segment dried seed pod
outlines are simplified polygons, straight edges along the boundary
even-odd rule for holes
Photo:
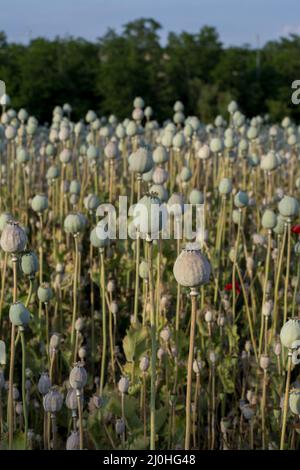
[[[84,326],[84,319],[81,317],[77,318],[77,319],[75,323],[75,330],[79,332],[83,330]]]
[[[121,378],[118,383],[118,389],[120,392],[121,393],[127,393],[127,392],[129,388],[129,381],[127,377],[121,377]]]
[[[49,376],[47,372],[43,372],[45,373],[42,373],[38,382],[38,388],[39,392],[43,395],[46,395],[49,391],[51,386],[51,382]]]
[[[160,337],[164,342],[168,342],[170,340],[171,336],[171,331],[169,327],[167,326],[163,328],[160,333]]]
[[[147,356],[143,356],[140,361],[139,367],[142,372],[146,372],[148,369],[150,365],[150,362],[148,357]]]
[[[267,370],[269,366],[270,362],[270,359],[268,355],[264,354],[263,353],[260,357],[260,366],[263,370]]]
[[[51,413],[55,413],[59,412],[62,407],[63,403],[63,395],[61,394],[56,386],[52,386],[54,387],[51,387],[47,394],[43,396],[43,402],[44,410],[47,412]]]
[[[49,344],[50,350],[52,349],[57,350],[59,348],[61,340],[61,335],[58,333],[53,333],[50,338],[50,340]]]
[[[300,414],[300,389],[293,389],[290,391],[289,398],[289,406],[292,413],[299,416]]]
[[[72,388],[73,388],[77,390],[83,389],[86,384],[87,380],[87,373],[85,369],[81,363],[77,363],[73,368],[70,373],[69,377],[69,381]]]
[[[77,431],[72,431],[70,435],[67,439],[66,446],[66,450],[79,450],[80,446],[80,441],[79,432]]]
[[[210,263],[207,259],[201,252],[198,244],[192,243],[186,245],[186,247],[177,258],[174,265],[173,272],[176,280],[180,285],[191,288],[206,284],[209,280],[211,269]]]
[[[125,424],[122,418],[121,419],[117,419],[115,425],[116,434],[118,435],[122,435],[125,431]]]
[[[27,237],[25,231],[19,226],[18,222],[12,221],[8,221],[4,227],[2,231],[0,242],[1,248],[7,253],[18,253],[24,251],[27,241]]]
[[[71,388],[70,388],[67,393],[65,401],[65,403],[68,409],[76,411],[78,407],[77,402],[77,394],[75,389]]]

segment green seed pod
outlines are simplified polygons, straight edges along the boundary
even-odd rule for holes
[[[74,212],[67,215],[64,221],[64,230],[68,233],[75,235],[83,231],[84,230],[85,222],[83,217],[82,214]]]
[[[53,144],[49,143],[50,144],[47,144],[45,151],[47,156],[51,157],[54,156],[55,152],[55,148]]]
[[[235,102],[234,100],[230,102],[228,106],[228,111],[230,114],[234,114],[237,110],[238,108],[238,104],[237,106],[236,100]]]
[[[175,113],[173,117],[173,120],[175,124],[182,124],[184,122],[185,118],[184,114],[180,111],[179,111]]]
[[[277,217],[277,221],[275,226],[273,230],[275,234],[282,235],[284,233],[285,221],[283,217],[279,214]]]
[[[261,169],[265,171],[272,171],[276,169],[278,165],[278,161],[275,153],[272,149],[268,154],[263,157],[260,164]]]
[[[31,206],[34,211],[38,213],[42,213],[44,211],[48,208],[48,199],[46,195],[41,194],[37,194],[32,200],[31,202]]]
[[[162,164],[168,161],[169,159],[169,155],[165,148],[161,145],[160,145],[156,147],[153,153],[153,161],[157,164]]]
[[[281,200],[278,205],[278,209],[280,213],[283,217],[292,218],[297,216],[299,211],[299,205],[298,201],[294,197],[288,196],[284,196]]]
[[[197,189],[193,189],[190,194],[189,197],[189,202],[192,204],[204,204],[204,196],[202,192]]]
[[[93,110],[89,110],[86,115],[85,118],[86,122],[90,124],[91,123],[97,119],[97,115],[96,114]]]
[[[137,133],[137,126],[135,122],[134,121],[130,121],[127,125],[126,128],[126,132],[127,136],[132,137],[136,135]]]
[[[100,200],[98,196],[93,194],[89,194],[85,199],[84,197],[84,205],[87,210],[92,211],[96,210],[100,203]]]
[[[191,288],[206,284],[209,280],[211,272],[211,267],[209,262],[205,256],[201,252],[199,247],[197,243],[188,243],[177,258],[174,265],[173,271],[176,281],[182,286]]]
[[[0,215],[0,232],[2,232],[7,223],[8,222],[13,220],[13,217],[10,213],[6,212],[5,212]]]
[[[253,140],[257,138],[258,134],[258,129],[256,127],[252,126],[248,129],[247,134],[247,136],[249,140]]]
[[[247,207],[249,201],[248,194],[245,192],[240,190],[235,196],[234,199],[234,203],[237,208],[242,208]]]
[[[300,389],[293,389],[290,391],[289,398],[289,406],[292,413],[296,415],[300,415]]]
[[[29,312],[22,302],[18,302],[11,304],[9,311],[9,317],[12,324],[16,326],[24,326],[28,324],[30,320],[30,316]]]
[[[133,104],[134,108],[138,108],[143,109],[145,105],[144,100],[139,96],[134,99]]]
[[[97,232],[97,228],[95,228],[91,231],[90,236],[90,241],[92,245],[96,248],[102,249],[106,247],[108,244],[108,238],[104,238],[102,239],[98,237]]]
[[[111,160],[116,158],[118,154],[118,150],[117,143],[113,141],[111,141],[105,146],[104,151],[105,157]]]
[[[296,319],[290,319],[285,323],[281,329],[280,334],[280,338],[281,342],[285,347],[290,349],[295,341],[300,340],[300,321]]]
[[[24,253],[21,257],[21,262],[20,260],[21,267],[23,274],[27,275],[28,276],[33,277],[38,270],[39,265],[38,262],[38,258],[34,251],[29,251]]]
[[[274,211],[267,209],[264,213],[262,217],[262,224],[263,228],[268,229],[274,229],[277,223],[277,217]]]
[[[37,294],[39,301],[43,303],[47,303],[51,300],[53,296],[53,292],[49,284],[45,283],[43,283],[38,287]]]
[[[61,152],[59,156],[60,161],[62,164],[66,164],[70,163],[72,157],[72,153],[70,149],[66,148],[64,148]]]
[[[191,179],[192,175],[191,169],[187,167],[183,167],[180,173],[180,178],[182,182],[187,182]]]
[[[179,132],[175,134],[172,141],[172,144],[175,149],[180,149],[184,146],[185,142],[184,135],[182,132]]]
[[[60,174],[59,168],[57,166],[53,165],[51,165],[48,169],[46,175],[46,179],[49,180],[54,180],[58,178]]]
[[[232,191],[232,180],[228,178],[224,178],[220,181],[219,186],[219,191],[221,195],[227,195],[231,193]]]
[[[89,145],[88,149],[87,150],[87,157],[89,161],[97,160],[99,156],[99,151],[97,147],[93,145]]]
[[[130,171],[141,174],[149,172],[152,169],[153,165],[153,160],[148,147],[140,147],[138,150],[130,155],[128,160],[129,162],[129,167]]]
[[[147,262],[148,261],[143,260],[140,262],[139,269],[139,274],[142,279],[147,280],[148,280],[149,276],[149,266]]]
[[[80,182],[76,180],[72,180],[70,184],[69,190],[71,194],[75,194],[78,195],[80,194],[81,186]]]
[[[28,162],[29,160],[29,155],[27,149],[23,147],[18,147],[17,150],[17,162],[20,164],[24,164]]]
[[[214,138],[212,138],[210,144],[210,149],[213,153],[217,153],[221,151],[222,149],[222,142],[220,138],[216,137]]]

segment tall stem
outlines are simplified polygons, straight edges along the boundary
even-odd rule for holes
[[[23,327],[19,327],[20,335],[21,339],[22,355],[22,397],[23,405],[24,423],[25,443],[25,447],[27,447],[28,422],[27,404],[26,393],[26,349],[25,342],[24,331]]]
[[[288,409],[289,395],[289,391],[291,375],[292,356],[292,352],[293,351],[289,350],[288,355],[287,374],[286,383],[285,394],[283,412],[282,427],[281,431],[280,450],[284,450],[285,435],[286,429],[287,415]]]
[[[104,254],[103,250],[100,250],[100,279],[101,289],[102,311],[102,353],[101,364],[100,387],[100,396],[102,396],[104,384],[104,376],[106,360],[107,337],[106,326],[106,310],[105,287],[105,271],[104,258]]]
[[[185,440],[185,450],[190,450],[190,445],[191,423],[191,407],[192,385],[192,376],[193,368],[194,348],[195,334],[196,324],[196,305],[197,291],[191,288],[191,301],[192,305],[191,312],[190,338],[189,345],[188,368],[187,380],[186,403],[186,417]]]
[[[74,348],[74,347],[75,325],[77,313],[77,296],[78,274],[78,235],[76,234],[74,235],[75,251],[75,261],[74,265],[73,286],[73,306],[72,325],[71,338],[72,352]]]
[[[151,311],[150,312],[151,339],[151,381],[150,404],[150,450],[155,450],[155,432],[156,427],[155,416],[156,390],[156,355],[157,351],[156,328],[156,318],[154,306],[154,298],[153,277],[152,254],[152,241],[147,241],[148,251],[149,280],[149,291]]]

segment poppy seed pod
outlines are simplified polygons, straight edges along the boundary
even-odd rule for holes
[[[108,244],[108,237],[106,238],[99,238],[97,228],[96,226],[91,232],[90,235],[90,241],[94,248],[104,249]]]
[[[299,209],[299,205],[298,201],[294,197],[288,196],[284,196],[281,200],[278,205],[278,209],[280,213],[283,217],[292,218],[298,215]]]
[[[157,185],[161,185],[165,183],[168,179],[169,176],[168,171],[161,167],[156,167],[153,172],[152,177],[153,182]]]
[[[75,323],[75,330],[79,332],[80,330],[81,332],[84,326],[84,319],[81,317],[77,318],[77,319]]]
[[[133,121],[131,121],[127,124],[126,129],[126,133],[128,137],[132,137],[136,135],[137,133],[137,124]]]
[[[110,279],[107,283],[107,292],[112,293],[114,292],[116,288],[116,284],[114,279]]]
[[[144,116],[144,114],[143,110],[139,108],[135,108],[132,113],[132,116],[133,120],[138,121],[142,121]]]
[[[263,370],[267,370],[269,366],[270,362],[270,359],[268,355],[262,354],[260,357],[260,366]]]
[[[142,372],[146,372],[148,369],[150,365],[150,362],[148,357],[145,356],[141,358],[140,362],[139,367]]]
[[[289,398],[289,406],[292,413],[299,416],[300,414],[300,389],[293,389],[290,391]]]
[[[248,194],[246,192],[242,191],[238,191],[234,198],[234,203],[237,208],[243,208],[247,206],[249,202]]]
[[[183,196],[179,193],[173,193],[170,197],[167,204],[167,207],[169,214],[173,214],[175,218],[179,217],[183,214],[184,210],[184,201]]]
[[[147,194],[140,199],[134,208],[133,213],[134,218],[133,223],[136,227],[142,234],[154,237],[162,230],[164,222],[166,219],[165,215],[166,211],[165,207],[161,204],[161,200],[157,196],[153,194]]]
[[[121,378],[118,383],[118,388],[119,392],[123,394],[123,393],[127,393],[127,392],[129,388],[129,381],[127,377],[121,377]]]
[[[117,143],[113,141],[111,141],[105,146],[104,151],[105,157],[111,160],[116,158],[118,153],[118,150]]]
[[[0,243],[1,247],[3,251],[8,253],[12,253],[12,254],[24,251],[27,241],[27,237],[25,231],[19,226],[18,222],[12,221],[8,221],[3,229],[1,236]]]
[[[189,167],[183,167],[180,173],[180,180],[184,182],[188,182],[191,178],[192,177],[192,173]]]
[[[4,228],[9,221],[13,221],[13,217],[10,213],[6,212],[5,212],[0,215],[0,232],[2,232]]]
[[[227,195],[231,193],[232,191],[232,180],[228,178],[222,178],[219,184],[219,188],[218,188],[221,195]]]
[[[38,270],[39,265],[38,264],[38,258],[36,254],[32,251],[29,251],[25,253],[21,256],[21,258],[20,262],[22,273],[28,276],[34,276],[35,274]]]
[[[43,194],[38,194],[32,199],[31,204],[31,209],[38,213],[44,212],[44,210],[48,209],[48,197]]]
[[[50,338],[50,342],[49,343],[50,350],[57,350],[59,347],[61,341],[61,337],[59,333],[53,333]]]
[[[64,148],[61,152],[59,156],[60,161],[62,164],[66,164],[70,163],[72,156],[71,150],[67,148]]]
[[[98,196],[93,194],[89,194],[88,196],[84,198],[84,205],[87,210],[92,211],[96,210],[100,203],[100,200]]]
[[[164,342],[168,342],[170,340],[171,336],[171,332],[169,327],[167,326],[162,329],[160,333],[160,337]]]
[[[262,224],[263,228],[268,229],[268,230],[273,229],[276,225],[277,221],[277,217],[274,211],[267,209],[264,213],[262,217]]]
[[[143,98],[142,99],[139,95],[137,98],[136,96],[133,102],[133,106],[134,108],[138,108],[143,109],[145,105]]]
[[[82,214],[74,212],[67,215],[64,221],[64,230],[68,233],[72,233],[70,234],[76,235],[84,230],[85,222],[83,217]]]
[[[267,317],[270,316],[273,310],[273,301],[271,300],[267,300],[263,305],[262,310],[262,314]]]
[[[164,146],[160,145],[158,147],[157,146],[153,152],[153,159],[154,163],[158,164],[162,164],[168,161],[169,157],[169,155]]]
[[[43,395],[45,395],[48,393],[51,386],[51,382],[49,376],[47,372],[43,372],[45,373],[42,373],[38,382],[38,388],[39,392]]]
[[[213,137],[210,143],[210,149],[213,153],[217,153],[221,151],[222,149],[222,142],[220,138],[216,137],[214,139]]]
[[[207,144],[203,144],[199,149],[196,156],[201,160],[207,160],[210,156],[210,148]]]
[[[63,395],[61,394],[56,386],[52,386],[54,387],[51,387],[47,394],[43,396],[43,402],[44,410],[49,413],[56,413],[60,411],[62,407],[63,403]]]
[[[98,159],[99,155],[99,151],[97,147],[93,145],[89,145],[88,149],[87,150],[87,157],[89,161],[94,161]]]
[[[202,361],[199,359],[194,359],[193,364],[193,370],[196,375],[200,374],[201,371],[204,365]]]
[[[125,424],[123,419],[117,419],[115,425],[116,434],[118,435],[122,435],[125,431]]]
[[[51,300],[53,296],[53,292],[49,284],[47,283],[43,283],[38,287],[37,294],[39,301],[43,303],[47,303]]]
[[[65,401],[65,403],[68,409],[73,411],[77,410],[78,406],[77,401],[77,396],[76,389],[72,388],[70,388],[67,393]]]
[[[81,363],[77,363],[73,368],[70,373],[69,377],[69,381],[72,388],[77,389],[75,390],[82,389],[86,385],[87,379],[87,373],[84,367],[83,367]]]
[[[71,432],[70,436],[68,436],[66,444],[66,450],[79,450],[80,448],[80,439],[79,432],[77,431],[71,431]]]
[[[28,324],[30,320],[30,315],[28,310],[23,303],[19,302],[18,302],[11,304],[9,311],[9,317],[12,324],[19,327],[20,326],[24,326]]]
[[[190,243],[185,247],[177,258],[174,265],[173,271],[176,281],[182,286],[191,288],[199,286],[208,283],[211,272],[211,268],[210,264],[205,255],[201,253],[198,243]]]
[[[272,149],[268,154],[263,157],[262,158],[260,165],[261,169],[265,171],[272,171],[276,169],[278,165],[278,161],[275,153]]]
[[[204,202],[204,196],[202,192],[197,189],[193,189],[190,193],[189,198],[189,202],[192,204],[203,204]]]
[[[52,181],[58,178],[60,173],[58,166],[52,165],[48,168],[46,175],[46,179],[50,181]]]
[[[300,321],[296,319],[289,319],[283,326],[281,329],[280,334],[280,338],[281,342],[286,348],[291,349],[293,344],[295,341],[300,340]]]
[[[80,182],[76,180],[72,180],[70,184],[69,191],[72,194],[78,195],[80,194],[81,186]]]
[[[148,280],[149,276],[149,266],[147,262],[148,261],[143,260],[140,262],[139,269],[139,274],[142,279],[147,280]]]
[[[128,161],[129,163],[129,167],[130,171],[140,174],[146,173],[150,171],[152,169],[153,165],[153,160],[150,151],[148,147],[139,147],[135,152],[130,155]]]
[[[29,158],[29,155],[27,149],[23,147],[18,147],[17,152],[17,161],[19,164],[23,164],[23,165],[28,162]]]

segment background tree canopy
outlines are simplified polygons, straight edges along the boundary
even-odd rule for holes
[[[34,39],[27,45],[8,43],[4,32],[0,34],[0,79],[5,81],[14,107],[24,107],[42,121],[49,120],[54,106],[68,101],[73,107],[74,120],[91,108],[103,114],[113,113],[122,118],[130,114],[133,97],[140,94],[154,110],[156,119],[162,120],[170,116],[172,104],[178,99],[184,102],[187,113],[195,114],[207,121],[223,110],[231,99],[237,100],[243,112],[250,116],[268,112],[273,120],[279,119],[285,114],[300,118],[300,108],[291,103],[291,83],[300,77],[300,36],[295,35],[269,42],[258,51],[246,45],[241,47],[223,47],[217,32],[213,27],[205,26],[196,34],[185,32],[178,34],[170,33],[166,44],[162,47],[159,36],[160,24],[152,19],[139,19],[125,25],[120,35],[111,29],[95,43],[79,38],[57,38],[51,41],[43,38]]]

